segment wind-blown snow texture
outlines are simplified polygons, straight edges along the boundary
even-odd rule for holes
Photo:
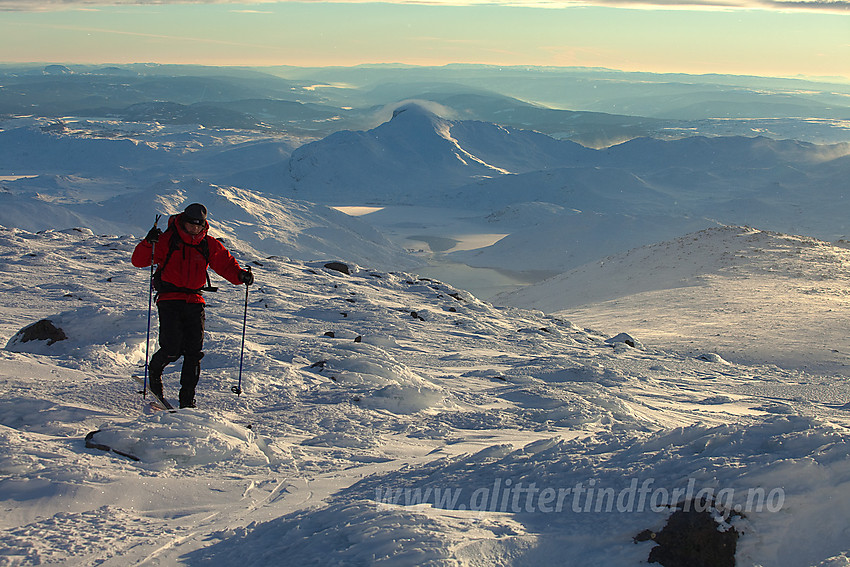
[[[258,282],[251,290],[242,397],[232,395],[239,355],[242,289],[230,285],[209,297],[208,337],[198,409],[146,414],[132,375],[144,360],[146,272],[126,268],[133,240],[76,230],[37,233],[2,229],[4,303],[0,315],[0,333],[9,345],[0,353],[2,445],[0,496],[4,509],[0,557],[9,565],[46,563],[126,565],[154,559],[164,563],[264,564],[282,556],[302,564],[503,564],[638,565],[653,545],[631,541],[643,529],[660,530],[674,500],[703,491],[746,513],[732,523],[742,534],[737,553],[739,565],[846,564],[850,479],[845,379],[765,366],[738,366],[714,356],[693,356],[609,342],[562,319],[493,306],[449,285],[404,273],[376,271],[352,265],[351,276],[310,263],[255,256],[236,246],[236,256],[253,266]],[[68,334],[67,340],[21,342],[12,337],[19,328],[48,317]],[[139,462],[84,446],[83,437],[93,430],[93,441],[139,458]],[[166,395],[176,395],[178,369],[166,373]]]
[[[846,240],[832,244],[811,238],[733,226],[704,230],[595,261],[535,285],[496,298],[500,303],[568,315],[592,326],[618,326],[638,335],[647,343],[683,351],[697,350],[708,336],[715,351],[730,360],[815,369],[821,372],[844,374],[848,352],[841,337],[846,325],[849,256]]]
[[[850,566],[850,422],[844,327],[847,259],[844,232],[843,198],[848,169],[846,143],[828,146],[754,138],[639,139],[601,151],[489,123],[442,118],[417,105],[403,105],[392,119],[372,130],[341,132],[308,144],[237,131],[98,120],[70,121],[58,130],[39,117],[8,120],[0,133],[0,290],[0,507],[0,565],[264,564],[343,565],[640,565],[655,544],[633,540],[643,530],[660,531],[676,505],[696,508],[709,499],[720,529],[737,531],[736,565]],[[157,213],[173,214],[194,200],[208,204],[212,230],[257,277],[250,290],[241,397],[233,394],[240,358],[244,288],[218,281],[221,291],[208,295],[207,341],[197,409],[151,413],[132,378],[144,365],[149,273],[129,266],[130,253]],[[573,270],[498,300],[502,307],[422,273],[440,269],[478,272],[522,281]],[[65,340],[25,340],[20,330],[45,318],[64,331]],[[365,205],[374,210],[355,219],[329,207]],[[176,397],[179,364],[166,372],[166,396]],[[326,267],[330,260],[348,263],[349,275]]]

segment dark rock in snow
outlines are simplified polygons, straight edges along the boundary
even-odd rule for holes
[[[659,544],[651,550],[648,559],[648,563],[658,563],[665,567],[735,567],[735,554],[740,533],[730,526],[721,526],[715,519],[712,506],[700,506],[693,500],[689,505],[674,512],[660,532],[645,530],[633,538],[635,542],[652,541]]]
[[[12,338],[10,342],[17,342],[24,343],[36,340],[48,340],[47,344],[51,345],[57,342],[68,338],[62,329],[57,327],[49,319],[43,319],[22,329]]]
[[[324,264],[325,268],[343,273],[343,274],[350,275],[350,270],[348,265],[344,263],[340,262],[331,262]]]

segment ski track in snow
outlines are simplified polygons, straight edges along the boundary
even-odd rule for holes
[[[208,295],[207,340],[197,410],[146,413],[134,379],[144,359],[148,272],[129,266],[133,238],[97,235],[85,230],[30,232],[0,228],[1,341],[9,346],[0,352],[0,565],[268,564],[341,565],[637,565],[646,560],[651,544],[631,541],[642,529],[660,529],[670,512],[645,509],[609,513],[568,497],[557,512],[514,492],[480,507],[483,489],[495,496],[514,486],[562,489],[578,485],[626,489],[633,478],[669,492],[688,487],[735,490],[735,505],[744,505],[749,488],[783,489],[784,504],[778,511],[753,511],[738,521],[738,565],[847,565],[850,488],[848,385],[843,377],[728,362],[713,353],[680,353],[653,347],[634,348],[540,312],[493,306],[448,285],[406,273],[378,271],[352,265],[351,276],[310,263],[235,253],[256,272],[257,284],[251,287],[242,397],[229,392],[237,378],[244,289],[219,282],[222,291]],[[61,325],[70,338],[53,344],[9,342],[19,329],[46,316]],[[140,461],[85,447],[83,437],[96,429],[94,440],[138,457]],[[175,398],[180,365],[165,372],[166,395]]]

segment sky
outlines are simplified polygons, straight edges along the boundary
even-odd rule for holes
[[[110,4],[81,0],[0,0],[0,62],[113,63],[149,62],[263,66],[268,65],[322,66],[379,63],[438,65],[453,63],[604,67],[629,71],[750,74],[768,76],[850,76],[850,1],[777,2],[766,0],[642,0],[641,5],[627,0],[516,0],[508,3],[455,0],[403,2],[268,2],[248,4],[223,1],[134,3],[118,0]]]

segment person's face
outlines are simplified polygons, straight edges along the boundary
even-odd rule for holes
[[[203,225],[194,224],[189,222],[184,222],[184,228],[186,232],[193,236],[198,234],[204,229]]]

